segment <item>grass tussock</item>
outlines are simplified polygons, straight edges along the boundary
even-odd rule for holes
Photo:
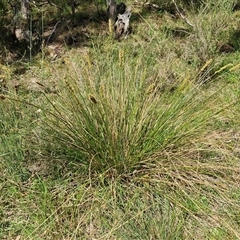
[[[40,142],[42,155],[70,165],[74,162],[84,178],[88,187],[82,189],[84,198],[92,199],[92,204],[87,200],[84,212],[80,213],[75,206],[69,207],[69,216],[83,214],[80,224],[68,227],[75,230],[73,237],[77,238],[87,229],[87,234],[92,234],[101,238],[117,237],[125,231],[128,237],[139,237],[133,226],[139,223],[141,227],[141,236],[145,235],[161,239],[162,234],[168,238],[191,239],[194,235],[194,230],[198,231],[199,239],[205,236],[238,236],[237,225],[229,220],[224,208],[230,208],[237,209],[236,199],[231,196],[238,189],[237,176],[240,168],[236,166],[237,157],[232,153],[231,147],[224,143],[225,139],[220,139],[218,134],[210,136],[217,122],[221,122],[225,112],[236,102],[232,101],[224,103],[220,96],[224,88],[206,90],[210,85],[201,80],[201,75],[212,63],[211,59],[203,65],[194,78],[177,79],[166,88],[165,79],[148,72],[150,68],[141,61],[141,54],[134,64],[129,59],[128,52],[115,49],[107,56],[108,60],[103,62],[99,61],[96,55],[75,56],[70,62],[66,59],[65,65],[68,70],[64,77],[54,76],[60,86],[57,94],[45,95],[46,107],[37,105],[42,111],[40,120]],[[36,234],[43,228],[47,231],[52,231],[48,221],[56,224],[56,217],[60,217],[67,212],[63,211],[57,214],[54,210],[41,226],[34,229],[32,235]],[[103,196],[112,203],[101,202],[95,191],[112,191],[113,197]],[[120,206],[121,201],[136,205],[140,201],[138,210],[131,207],[127,211],[124,202],[125,214]],[[156,217],[150,221],[152,211],[162,212],[165,222]],[[95,207],[96,202],[109,210],[102,215]],[[72,195],[66,200],[71,202],[80,189],[74,188]],[[133,186],[128,197],[121,188]],[[84,200],[78,196],[76,206],[81,205]],[[153,198],[158,204],[149,203],[149,198]],[[173,233],[167,231],[167,226],[175,229]],[[92,192],[89,197],[85,196],[85,191]],[[97,218],[92,215],[94,211],[99,213]],[[123,214],[123,220],[116,220]],[[156,64],[152,59],[147,63]],[[115,185],[121,184],[120,191]],[[210,233],[207,226],[212,225]],[[220,68],[215,71],[224,72]],[[144,193],[138,188],[142,186]],[[108,206],[114,206],[111,211]],[[102,229],[108,229],[105,233]],[[142,193],[143,197],[139,198]]]
[[[69,73],[64,79],[59,78],[57,82],[62,82],[63,86],[57,95],[48,99],[50,108],[44,109],[43,130],[44,141],[48,143],[49,150],[58,157],[80,162],[86,170],[101,172],[113,169],[120,173],[130,172],[139,167],[146,162],[160,161],[165,152],[173,152],[191,145],[191,143],[209,131],[209,127],[215,119],[227,106],[218,103],[217,92],[204,94],[201,84],[197,83],[190,79],[176,79],[174,86],[170,86],[168,91],[162,91],[163,79],[159,78],[149,78],[149,68],[144,64],[140,62],[141,56],[136,60],[137,64],[130,64],[123,50],[119,50],[112,53],[108,61],[103,63],[96,61],[93,66],[89,55],[82,59],[78,59],[67,66]],[[108,74],[104,73],[108,68]]]

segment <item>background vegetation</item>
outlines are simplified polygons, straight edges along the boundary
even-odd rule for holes
[[[128,38],[120,42],[116,41],[109,35],[105,1],[52,1],[31,3],[31,17],[28,24],[33,37],[28,41],[19,42],[14,35],[12,19],[14,15],[11,1],[1,1],[1,20],[2,37],[0,43],[1,55],[0,78],[0,239],[239,239],[240,208],[239,203],[239,152],[239,75],[240,71],[239,52],[239,14],[237,1],[213,1],[167,1],[159,1],[144,3],[126,2],[132,6],[131,33]]]

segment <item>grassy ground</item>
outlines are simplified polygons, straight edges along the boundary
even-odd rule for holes
[[[28,63],[22,60],[17,64],[1,65],[1,74],[7,86],[2,86],[0,100],[0,239],[240,239],[239,225],[240,221],[239,160],[240,147],[239,142],[239,86],[240,60],[238,34],[239,30],[238,11],[233,11],[228,0],[217,5],[210,3],[197,10],[185,8],[185,20],[178,15],[155,9],[143,9],[133,4],[132,33],[126,40],[117,43],[108,34],[108,24],[99,17],[89,20],[82,25],[73,27],[67,32],[60,32],[55,42],[50,43]],[[61,40],[63,35],[78,37],[81,41],[71,47]]]

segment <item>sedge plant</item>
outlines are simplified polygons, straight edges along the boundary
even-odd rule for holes
[[[142,55],[134,62],[129,59],[127,54],[122,49],[118,50],[114,49],[107,57],[107,61],[93,63],[89,54],[84,57],[78,57],[70,63],[66,62],[69,72],[63,77],[58,76],[62,86],[55,96],[46,96],[49,103],[47,108],[43,108],[42,126],[42,135],[45,148],[53,156],[79,162],[86,171],[103,172],[113,170],[119,173],[125,173],[140,168],[148,162],[156,161],[156,156],[160,156],[167,149],[174,151],[190,144],[192,140],[195,140],[208,130],[209,122],[222,111],[223,107],[216,104],[217,100],[216,93],[203,94],[201,83],[197,83],[188,79],[178,80],[173,91],[161,89],[162,83],[158,76],[151,77],[150,68],[141,61]],[[154,64],[154,60],[148,60],[147,64]]]

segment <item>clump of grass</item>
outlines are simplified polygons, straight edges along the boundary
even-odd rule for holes
[[[183,48],[181,58],[187,58],[186,60],[194,62],[197,58],[197,63],[201,65],[210,59],[218,53],[220,45],[227,42],[231,33],[231,31],[229,27],[229,23],[233,21],[232,9],[234,5],[234,1],[223,1],[219,2],[213,1],[207,1],[198,8],[197,8],[193,14],[189,11],[187,16],[192,24],[190,33],[186,38],[188,43],[180,46]]]
[[[222,89],[217,89],[217,85],[213,87],[205,81],[206,76],[202,73],[213,67],[213,61],[207,61],[193,77],[176,78],[169,88],[163,87],[166,79],[161,77],[156,66],[157,62],[152,58],[142,60],[145,52],[140,53],[133,61],[131,51],[114,48],[108,52],[104,61],[100,60],[98,53],[101,49],[83,56],[75,55],[70,62],[66,58],[66,66],[68,70],[63,76],[56,76],[61,87],[56,96],[47,95],[48,107],[43,109],[42,124],[42,136],[45,149],[53,157],[67,161],[78,163],[81,173],[86,172],[90,174],[90,181],[92,185],[92,175],[97,172],[97,181],[106,183],[105,177],[117,179],[127,179],[135,186],[141,185],[148,186],[153,195],[163,195],[173,206],[182,210],[186,215],[173,220],[176,225],[176,233],[183,237],[188,236],[194,236],[194,231],[198,231],[198,240],[207,236],[238,236],[238,225],[236,221],[231,222],[224,208],[237,209],[238,204],[231,196],[231,191],[237,191],[237,180],[236,176],[239,170],[235,163],[237,159],[232,152],[232,147],[224,143],[223,138],[219,138],[218,127],[214,124],[226,118],[225,113],[231,107],[232,101],[225,103],[222,94]],[[109,235],[113,236],[118,230],[126,228],[121,225],[113,227]],[[214,73],[223,74],[229,66],[215,69]]]
[[[200,84],[196,84],[189,80],[178,81],[174,91],[161,91],[162,80],[157,77],[151,77],[150,66],[153,62],[147,60],[148,65],[142,62],[140,57],[135,64],[129,60],[129,56],[123,52],[114,50],[103,63],[98,61],[93,65],[89,55],[85,58],[78,58],[67,66],[69,70],[64,79],[59,78],[63,85],[58,94],[53,98],[47,97],[51,107],[44,111],[45,115],[43,119],[43,135],[50,152],[57,157],[64,158],[80,162],[85,169],[100,172],[108,171],[113,169],[120,173],[131,172],[147,162],[153,162],[166,151],[178,151],[181,147],[190,145],[191,141],[201,137],[203,133],[208,131],[209,124],[212,120],[223,108],[218,105],[216,94],[203,94]]]

